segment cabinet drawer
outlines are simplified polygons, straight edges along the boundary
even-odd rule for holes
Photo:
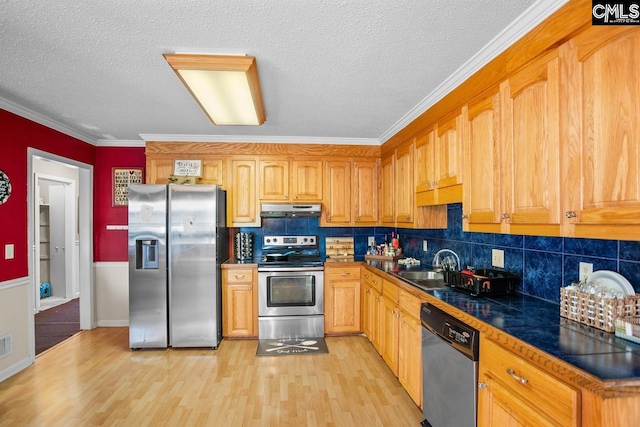
[[[373,288],[377,290],[378,292],[382,293],[382,278],[379,276],[367,270],[364,270],[362,274],[363,274],[363,280],[367,283]]]
[[[481,341],[480,354],[480,362],[501,385],[523,401],[528,402],[534,407],[546,413],[549,417],[558,421],[559,425],[572,425],[572,420],[577,419],[579,408],[579,392],[562,381],[543,371],[498,345],[486,339]]]
[[[347,267],[345,268],[331,268],[327,269],[327,279],[330,281],[353,281],[355,280],[360,281],[360,267]]]
[[[227,277],[227,283],[231,284],[234,283],[252,283],[253,281],[254,270],[250,269],[228,269],[226,273]]]
[[[387,298],[397,304],[398,302],[398,294],[399,290],[397,286],[391,282],[386,280],[383,280],[383,296]]]
[[[420,319],[421,302],[419,298],[401,289],[400,290],[398,296],[399,307],[406,312],[417,319]]]

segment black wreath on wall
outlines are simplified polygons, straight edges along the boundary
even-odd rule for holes
[[[4,204],[10,197],[12,188],[10,180],[8,176],[4,172],[0,170],[0,204]]]

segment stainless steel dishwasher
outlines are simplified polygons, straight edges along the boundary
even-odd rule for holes
[[[435,306],[426,302],[421,305],[423,378],[423,426],[440,427],[475,427],[477,423],[477,392],[479,337],[478,331],[454,318]]]

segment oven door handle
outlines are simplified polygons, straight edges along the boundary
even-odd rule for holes
[[[316,271],[324,271],[324,266],[312,267],[292,267],[286,266],[288,267],[259,267],[257,272],[295,272]]]

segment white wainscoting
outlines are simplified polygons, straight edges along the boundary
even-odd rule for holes
[[[129,291],[128,262],[97,262],[95,265],[95,296],[96,318],[98,327],[113,327],[128,326],[129,322]]]
[[[29,290],[29,277],[25,277],[2,282],[0,282],[0,336],[7,334],[11,334],[13,338],[13,352],[0,360],[0,382],[22,370],[29,366],[33,361],[30,355],[30,335],[29,331],[30,321],[30,316],[33,317],[33,312],[30,305]]]

